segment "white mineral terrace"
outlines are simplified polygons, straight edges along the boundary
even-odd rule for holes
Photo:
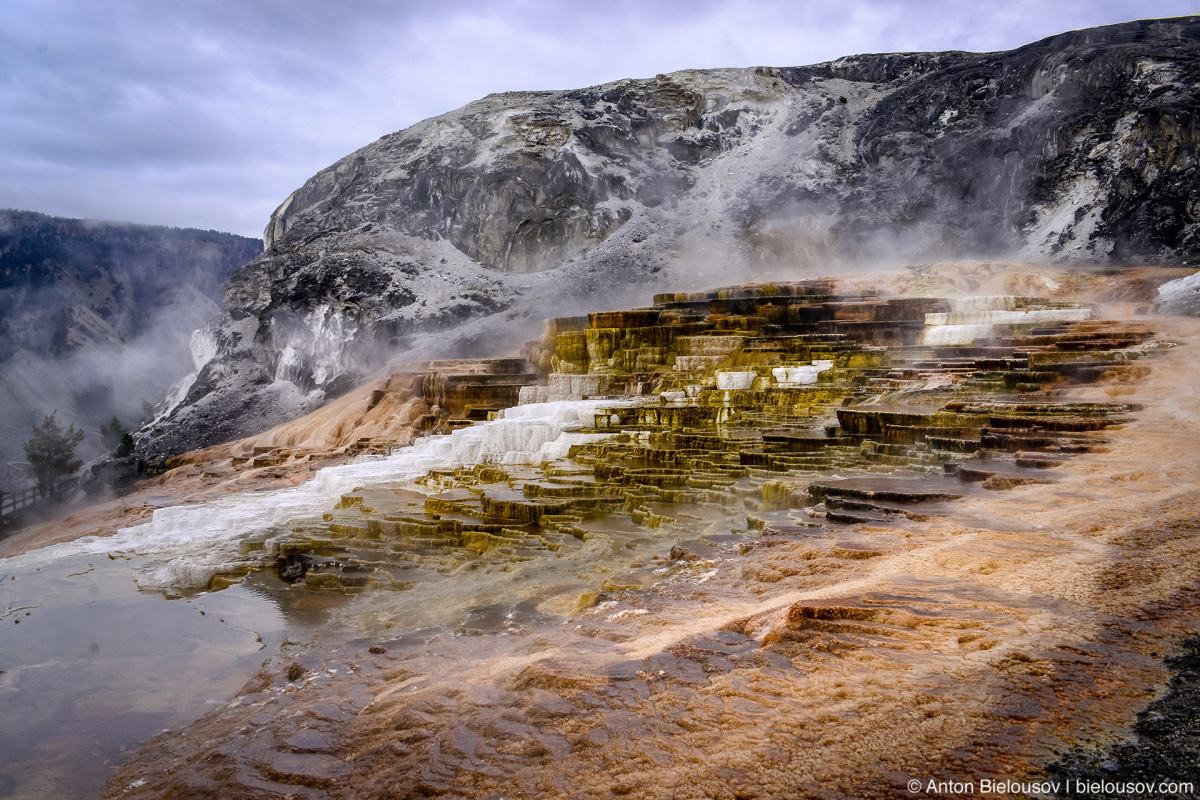
[[[781,367],[772,369],[772,375],[780,387],[785,387],[817,383],[819,373],[833,369],[833,362],[829,360],[813,361],[810,366]]]
[[[1006,328],[1088,320],[1092,315],[1091,309],[1086,307],[1039,307],[1026,298],[1011,296],[983,296],[951,299],[951,311],[925,314],[925,327],[920,344],[930,346],[968,345],[975,341],[1001,335]]]
[[[14,559],[14,564],[38,565],[71,555],[131,552],[165,556],[140,573],[136,581],[143,588],[194,588],[206,586],[213,575],[249,565],[236,546],[248,535],[296,520],[315,517],[331,509],[341,496],[360,487],[413,480],[435,469],[449,469],[481,463],[532,464],[564,458],[573,444],[603,440],[610,434],[580,434],[576,430],[592,426],[598,410],[626,403],[610,399],[521,405],[504,411],[502,418],[457,430],[450,435],[427,437],[384,458],[365,458],[352,463],[323,469],[302,486],[268,492],[230,497],[209,504],[177,506],[157,509],[148,523],[120,530],[112,537],[89,537],[37,550]]]
[[[717,384],[717,388],[723,390],[747,390],[752,388],[754,382],[757,377],[757,373],[753,371],[724,371],[716,373]]]

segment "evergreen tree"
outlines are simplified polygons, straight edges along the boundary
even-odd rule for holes
[[[76,429],[73,424],[65,432],[56,419],[56,412],[44,418],[41,425],[33,427],[31,438],[23,444],[25,455],[31,466],[38,491],[42,494],[57,498],[61,495],[64,479],[74,474],[82,465],[82,461],[73,458],[75,447],[84,437],[84,433]]]
[[[121,424],[117,416],[115,414],[109,423],[100,426],[99,430],[101,441],[106,449],[111,451],[118,447],[121,443],[123,437],[128,434]]]

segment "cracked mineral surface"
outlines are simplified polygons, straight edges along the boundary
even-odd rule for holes
[[[1115,318],[1086,303],[1021,296],[961,299],[851,294],[816,279],[659,296],[652,307],[549,321],[520,362],[432,364],[402,384],[429,409],[416,426],[452,432],[322,472],[302,491],[330,499],[306,506],[295,489],[157,512],[151,522],[110,537],[61,545],[60,553],[128,556],[140,584],[203,599],[248,590],[294,609],[326,597],[320,630],[275,644],[261,670],[232,698],[190,725],[155,736],[122,769],[105,794],[112,797],[601,797],[898,797],[910,779],[1035,776],[1073,746],[1117,737],[1166,675],[1159,656],[1195,624],[1197,401],[1193,392],[1200,327],[1184,317]],[[276,470],[299,454],[281,446],[247,458],[243,470]],[[31,569],[54,551],[34,551],[8,563]]]

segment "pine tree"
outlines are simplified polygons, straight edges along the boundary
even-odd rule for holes
[[[39,492],[57,499],[61,494],[63,487],[63,479],[72,475],[82,466],[82,461],[73,458],[75,447],[84,437],[84,433],[76,429],[73,424],[65,432],[56,419],[56,411],[43,419],[42,425],[33,427],[31,438],[22,445]]]
[[[105,447],[111,451],[118,447],[121,443],[123,437],[128,433],[121,424],[117,416],[115,414],[109,423],[100,426],[99,430],[101,441]]]

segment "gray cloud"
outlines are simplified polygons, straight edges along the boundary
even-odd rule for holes
[[[315,171],[380,136],[499,90],[570,88],[688,68],[808,64],[860,52],[958,49],[979,51],[1009,49],[1064,30],[1194,12],[1193,0],[1063,0],[1059,3],[848,0],[837,2],[711,2],[707,1],[562,3],[544,0],[451,3],[297,0],[162,2],[158,0],[117,0],[99,5],[78,0],[10,0],[0,6],[0,207],[26,208],[55,214],[218,229],[257,236],[274,206]]]

